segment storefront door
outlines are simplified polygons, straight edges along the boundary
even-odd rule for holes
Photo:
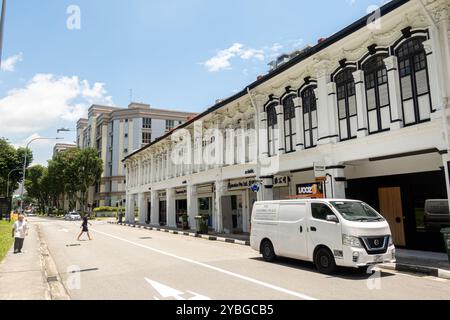
[[[160,201],[159,206],[159,217],[160,225],[163,226],[167,225],[167,202],[165,201]]]
[[[151,222],[151,203],[152,202],[148,201],[147,206],[147,213],[146,224],[150,224]]]
[[[403,218],[402,198],[401,193],[401,187],[394,187],[392,188],[378,188],[380,207],[380,212],[385,218],[388,222],[390,226],[391,230],[393,236],[394,244],[398,246],[406,246]]]

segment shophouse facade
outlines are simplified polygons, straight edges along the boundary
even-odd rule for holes
[[[390,223],[396,246],[422,249],[440,249],[441,235],[426,231],[423,219],[425,199],[449,199],[449,160],[448,99],[450,92],[449,3],[443,0],[413,1],[397,0],[384,5],[380,11],[359,20],[262,77],[237,94],[216,104],[201,114],[147,146],[125,157],[127,221],[134,222],[134,208],[139,208],[139,223],[177,227],[181,215],[188,214],[190,226],[195,226],[195,215],[210,214],[210,227],[219,232],[249,232],[252,207],[256,200],[285,199],[323,194],[329,198],[349,198],[363,200],[381,212]],[[316,184],[315,168],[324,167],[326,182]]]

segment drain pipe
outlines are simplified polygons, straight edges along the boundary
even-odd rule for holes
[[[260,182],[261,172],[260,151],[260,119],[258,107],[255,102],[252,95],[250,88],[251,87],[247,87],[247,93],[250,99],[253,109],[254,107],[256,118],[255,128],[256,132],[256,143],[257,147],[256,154],[257,167],[256,172],[256,181]],[[264,192],[262,189],[262,195],[261,200],[265,200]],[[265,187],[261,183],[261,188]]]

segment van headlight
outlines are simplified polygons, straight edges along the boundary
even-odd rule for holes
[[[357,248],[363,248],[363,247],[359,238],[353,236],[343,235],[343,245],[346,246]]]
[[[388,244],[389,247],[394,245],[393,238],[392,236],[389,236],[389,246]]]

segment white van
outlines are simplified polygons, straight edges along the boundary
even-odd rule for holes
[[[256,202],[253,208],[251,234],[251,245],[253,249],[260,252],[266,261],[273,262],[277,256],[286,257],[313,262],[321,273],[332,274],[338,266],[361,268],[366,268],[371,265],[395,262],[395,248],[393,244],[390,228],[386,220],[370,206],[360,201],[323,199],[315,200],[296,200]]]

